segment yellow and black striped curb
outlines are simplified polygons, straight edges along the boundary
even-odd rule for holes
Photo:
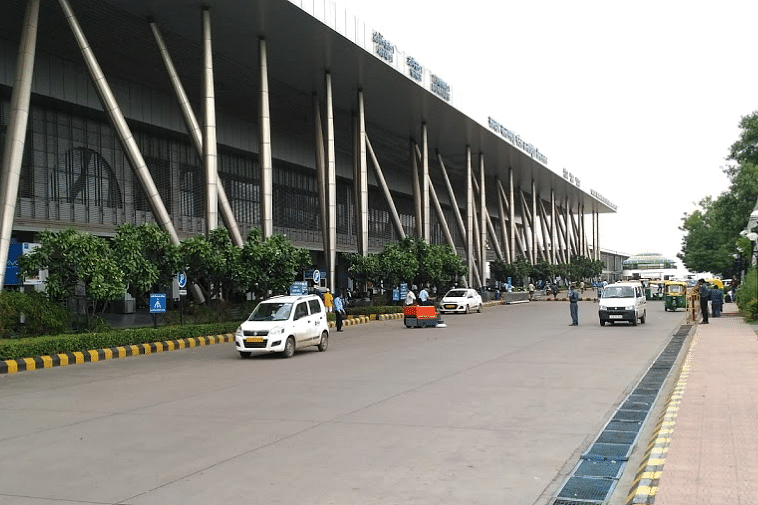
[[[568,297],[563,297],[553,298],[543,297],[545,298],[541,298],[533,299],[533,301],[553,301],[564,302],[568,301]],[[597,298],[589,297],[580,297],[577,301],[597,302]]]
[[[665,463],[678,412],[689,376],[694,350],[697,344],[697,336],[689,350],[677,379],[675,386],[668,398],[665,409],[656,425],[653,438],[648,446],[637,474],[627,497],[626,505],[647,504],[654,504],[659,482]]]
[[[167,351],[205,346],[215,344],[232,342],[234,338],[232,333],[213,336],[197,337],[174,340],[117,347],[79,352],[62,353],[50,356],[40,356],[32,358],[24,358],[0,361],[0,374],[8,374],[23,371],[29,371],[43,368],[47,368],[122,358],[130,356],[145,355]]]

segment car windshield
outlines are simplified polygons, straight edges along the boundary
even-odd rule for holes
[[[610,286],[605,288],[602,294],[602,298],[630,298],[634,296],[634,291],[632,287],[624,286]]]
[[[680,294],[684,292],[684,287],[680,285],[669,285],[668,288],[668,292],[674,294]]]
[[[445,297],[456,298],[465,297],[466,295],[466,291],[464,290],[450,290],[445,296]]]
[[[292,308],[292,303],[274,302],[265,302],[259,304],[252,313],[248,319],[250,321],[279,321],[288,319]]]

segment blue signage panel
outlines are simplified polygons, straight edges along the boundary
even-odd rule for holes
[[[398,288],[394,288],[393,291],[393,301],[399,301],[400,299],[400,291]]]
[[[4,285],[19,285],[23,282],[19,275],[20,271],[18,261],[22,253],[22,244],[15,241],[10,241],[7,262],[4,279]]]
[[[296,296],[299,295],[303,295],[307,294],[308,290],[308,283],[304,281],[296,281],[291,284],[289,289],[290,295]]]
[[[166,313],[166,293],[150,293],[150,313]]]
[[[187,282],[187,277],[185,272],[183,271],[182,271],[177,274],[177,281],[178,285],[180,288],[184,288],[186,286]]]

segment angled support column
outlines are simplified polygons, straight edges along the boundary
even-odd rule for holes
[[[522,226],[524,235],[525,247],[525,258],[533,264],[534,262],[534,252],[531,248],[532,238],[534,235],[534,226],[533,228],[534,219],[528,206],[523,191],[519,191],[519,198],[522,214]]]
[[[537,222],[538,218],[537,211],[537,200],[536,185],[534,180],[532,179],[531,183],[532,207],[531,211],[532,219],[532,240],[531,244],[532,250],[532,264],[535,264],[537,261],[538,250],[537,245],[538,242],[537,237],[537,233],[538,227]]]
[[[16,75],[11,97],[9,118],[2,160],[0,180],[0,291],[3,288],[15,213],[29,113],[31,89],[35,56],[39,17],[40,0],[29,0],[26,7],[16,66]]]
[[[259,162],[261,174],[261,226],[263,238],[267,238],[273,235],[273,170],[271,146],[271,136],[268,80],[266,39],[260,38],[258,42],[259,56]]]
[[[501,228],[501,236],[500,238],[504,246],[505,252],[503,260],[507,263],[513,263],[510,247],[510,242],[508,237],[507,224],[505,213],[506,212],[507,202],[502,184],[500,180],[496,178],[496,189],[498,205],[498,210]]]
[[[418,172],[418,157],[416,153],[417,147],[414,141],[410,139],[410,158],[414,204],[416,224],[416,237],[423,238],[424,234],[423,215],[423,199],[420,179]]]
[[[566,262],[571,264],[571,259],[574,252],[572,237],[573,239],[573,231],[571,228],[571,210],[569,205],[568,196],[565,199],[565,223],[566,231],[565,229],[566,237]]]
[[[358,242],[360,255],[368,255],[369,236],[368,221],[368,191],[367,168],[366,143],[365,113],[363,91],[359,89],[358,96],[359,123],[358,140],[358,164],[357,168],[358,172],[358,192],[356,199],[358,204],[360,225],[359,229],[360,235]]]
[[[67,0],[59,0],[65,16],[81,51],[94,86],[104,110],[108,116],[131,167],[137,177],[159,227],[169,234],[173,245],[178,245],[180,241],[172,222],[133,135],[122,113],[88,42],[81,29]]]
[[[426,242],[430,244],[431,236],[431,222],[430,199],[430,188],[428,153],[428,135],[426,123],[422,123],[421,135],[422,139],[421,156],[421,164],[422,172],[421,177],[422,181],[423,229],[423,237]]]
[[[428,157],[424,156],[421,150],[416,145],[416,153],[420,160],[427,165],[426,175],[425,178],[426,194],[430,196],[432,205],[435,207],[435,212],[438,216],[438,220],[449,245],[455,250],[455,244],[451,234],[449,226],[445,217],[435,189],[428,173]],[[429,230],[429,239],[425,239],[429,243],[431,240],[430,229],[431,231],[431,220],[427,218],[427,223],[424,228]]]
[[[495,251],[496,255],[498,259],[503,260],[504,258],[502,253],[502,249],[499,243],[499,239],[496,232],[493,224],[490,217],[489,212],[485,212],[483,220],[486,222],[486,226],[485,230],[489,232],[492,245]],[[476,179],[474,179],[473,182],[474,193],[475,197],[481,193],[479,185]],[[486,236],[486,233],[483,234]]]
[[[552,264],[556,264],[557,257],[556,256],[556,251],[558,246],[556,230],[556,216],[555,197],[554,190],[551,188],[550,194],[551,198],[551,208],[550,231],[551,241],[550,256],[550,260]]]
[[[202,10],[203,43],[203,163],[206,185],[205,231],[207,235],[218,227],[217,151],[216,134],[215,101],[215,93],[213,73],[211,28],[210,13],[209,8],[205,7]]]
[[[375,153],[370,142],[370,140],[366,135],[366,146],[372,161],[376,177],[383,192],[388,208],[390,212],[394,227],[397,235],[400,240],[404,239],[406,236],[405,232],[393,199],[382,170]]]
[[[199,157],[203,159],[203,134],[193,110],[183,85],[179,77],[161,34],[155,22],[151,20],[149,24],[152,31],[161,55],[178,102],[187,131]],[[242,246],[244,242],[235,217],[222,184],[218,179],[217,189],[218,193],[218,203],[222,218],[230,234],[233,243],[238,246]]]
[[[440,153],[436,151],[437,160],[438,160],[448,194],[459,229],[464,242],[467,242],[467,230],[462,218],[456,197],[444,163]]]
[[[545,261],[550,262],[551,260],[551,253],[550,234],[548,224],[547,214],[546,210],[544,206],[543,200],[539,199],[539,210],[543,244],[543,248],[541,249],[542,257]]]

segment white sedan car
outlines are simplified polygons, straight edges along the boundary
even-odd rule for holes
[[[482,299],[480,295],[476,290],[468,288],[457,288],[449,291],[440,301],[439,310],[440,313],[456,312],[469,313],[474,310],[481,313],[482,305]]]

